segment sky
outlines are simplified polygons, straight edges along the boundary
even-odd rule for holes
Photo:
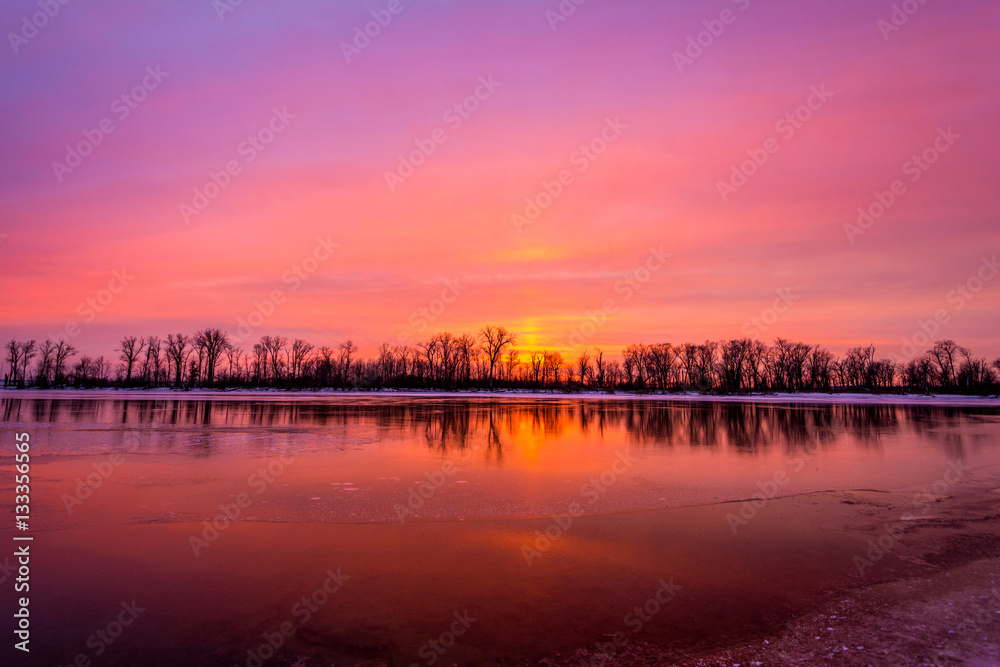
[[[874,342],[882,356],[906,357],[935,339],[951,338],[990,358],[999,356],[1000,188],[1000,4],[986,0],[797,2],[790,1],[510,0],[71,2],[9,0],[0,7],[0,146],[0,337],[67,339],[85,355],[111,355],[119,337],[223,328],[246,349],[262,335],[301,337],[323,346],[351,339],[369,356],[382,343],[413,343],[440,331],[467,332],[493,322],[517,332],[521,349],[546,347],[572,354],[587,346],[616,352],[627,344],[780,337],[824,344],[836,353]]]

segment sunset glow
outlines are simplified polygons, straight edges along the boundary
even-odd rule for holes
[[[30,38],[7,38],[0,73],[4,93],[0,336],[44,339],[64,333],[82,353],[111,355],[119,337],[220,327],[239,341],[273,333],[331,346],[351,337],[368,356],[381,344],[421,340],[438,331],[469,332],[494,321],[518,333],[520,349],[602,347],[616,353],[629,343],[779,336],[824,344],[836,353],[871,341],[890,354],[941,309],[948,315],[939,333],[994,358],[1000,298],[998,225],[1000,8],[993,1],[928,2],[896,26],[890,2],[585,2],[564,16],[554,2],[294,2],[243,2],[224,11],[208,2],[68,3]],[[38,3],[17,1],[0,8],[0,26],[18,36]],[[783,293],[789,307],[768,325],[753,325]]]

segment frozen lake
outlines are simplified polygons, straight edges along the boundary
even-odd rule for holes
[[[852,583],[854,556],[865,551],[865,518],[882,511],[909,522],[935,512],[927,494],[960,495],[995,486],[1000,460],[1000,409],[989,407],[824,404],[514,397],[343,397],[127,395],[107,397],[67,393],[54,397],[9,393],[0,398],[0,440],[9,454],[17,432],[31,435],[32,518],[37,569],[33,586],[39,661],[66,666],[82,653],[97,662],[88,638],[134,599],[146,610],[100,656],[100,664],[262,664],[339,665],[380,658],[394,664],[511,664],[600,646],[615,637],[684,651],[723,643],[774,628],[783,618]],[[888,558],[877,576],[898,577],[917,565]],[[14,471],[6,456],[1,487],[10,498]],[[295,604],[327,586],[308,615]],[[273,657],[262,645],[290,627]],[[647,621],[629,611],[658,598]],[[168,658],[155,647],[176,646]]]

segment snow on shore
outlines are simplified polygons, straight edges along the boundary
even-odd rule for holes
[[[156,389],[24,390],[0,389],[0,398],[34,398],[45,399],[78,398],[205,400],[244,400],[251,399],[262,400],[357,399],[402,398],[443,399],[454,398],[568,400],[619,400],[793,404],[853,404],[1000,407],[1000,396],[925,395],[917,394],[818,393],[768,393],[737,395],[707,395],[694,392],[658,393],[643,394],[628,392],[574,392],[522,390],[479,391],[475,390],[455,391],[425,390],[342,391],[333,389],[305,391],[290,391],[267,389],[209,390],[178,391],[165,388]]]

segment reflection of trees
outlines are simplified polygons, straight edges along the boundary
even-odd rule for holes
[[[502,419],[495,405],[491,405],[489,413],[489,424],[486,454],[486,460],[487,464],[494,458],[498,467],[502,465],[503,459],[503,445],[501,438],[500,420]]]
[[[721,416],[724,421],[723,426],[728,436],[728,441],[737,451],[752,452],[767,444],[769,432],[766,426],[765,414],[761,407],[750,404],[730,404],[721,410]]]
[[[844,412],[844,419],[849,425],[850,434],[861,443],[864,447],[874,449],[880,448],[883,436],[894,434],[899,430],[898,406],[884,405],[848,405],[846,406],[837,406]]]
[[[543,441],[548,437],[600,436],[617,431],[635,446],[665,448],[680,446],[729,449],[750,454],[781,446],[789,453],[829,444],[844,433],[866,448],[879,448],[885,437],[904,432],[937,442],[951,457],[960,458],[973,438],[962,434],[966,427],[981,423],[997,424],[998,410],[985,408],[879,405],[784,405],[771,403],[605,400],[436,398],[290,399],[107,399],[75,398],[69,399],[0,398],[0,412],[5,422],[73,423],[136,426],[192,426],[204,431],[225,427],[298,429],[370,426],[381,436],[419,440],[441,455],[484,449],[487,460],[502,464],[505,444],[515,447],[524,433]],[[208,452],[211,438],[197,447]]]
[[[457,406],[442,406],[441,408],[425,415],[425,419],[421,420],[423,427],[423,437],[428,447],[439,451],[442,455],[452,451],[465,452],[469,445],[469,441],[472,430],[472,419],[469,409],[456,410]]]

